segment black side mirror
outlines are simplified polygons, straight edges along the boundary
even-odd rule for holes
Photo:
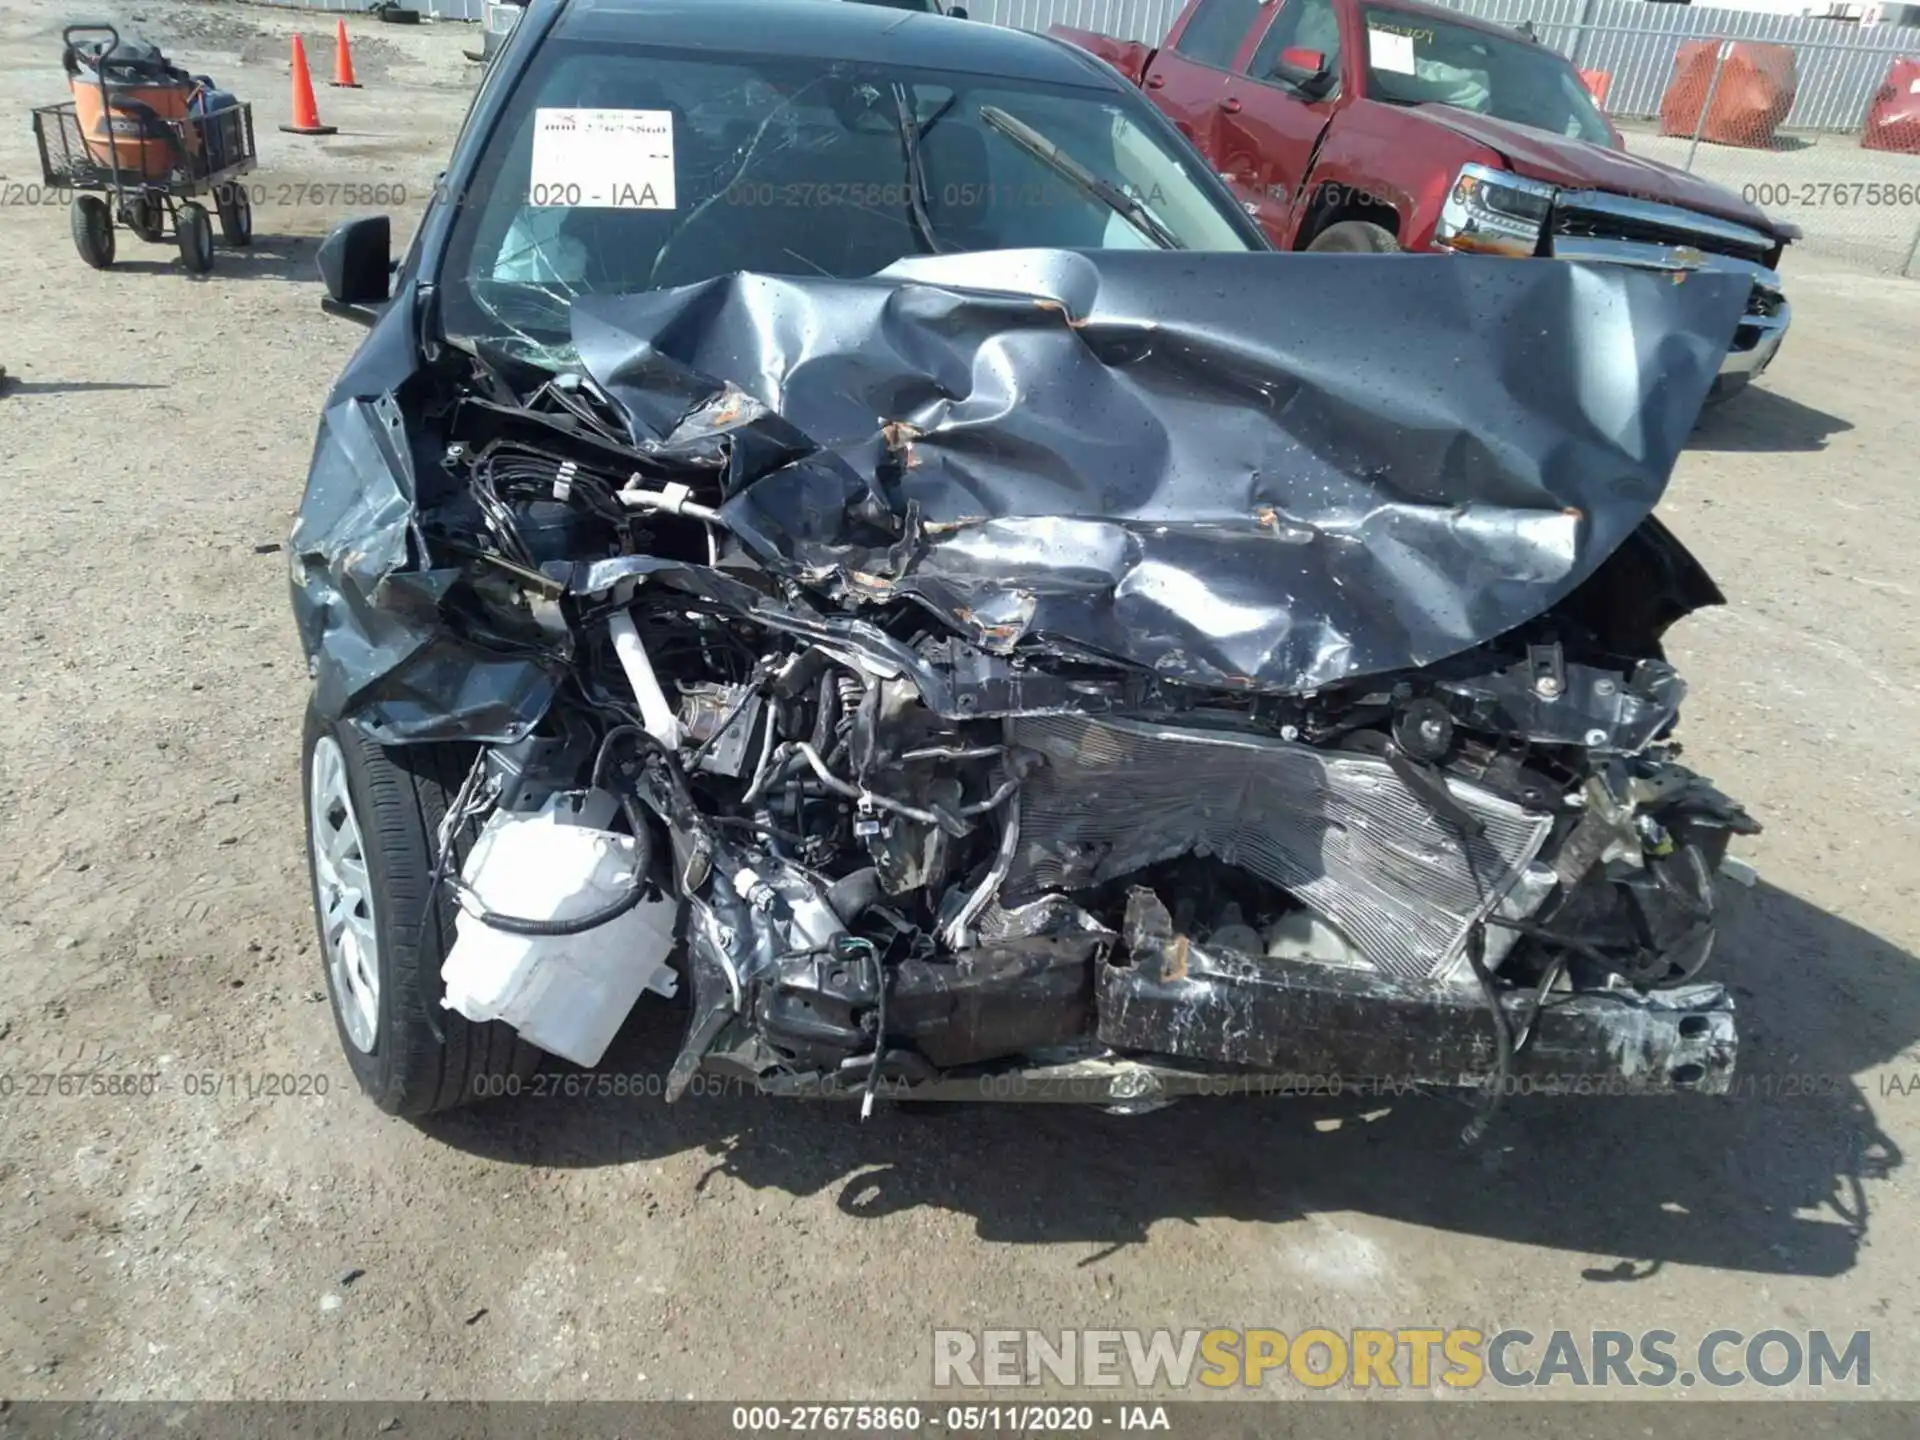
[[[387,215],[351,219],[335,227],[318,248],[317,263],[326,292],[322,309],[370,325],[390,298],[391,256],[391,222]]]
[[[1325,52],[1298,47],[1287,47],[1280,52],[1272,67],[1272,77],[1310,98],[1318,98],[1330,88],[1335,76]]]
[[[946,13],[951,18],[964,20],[969,18],[967,9],[963,6],[950,6]]]

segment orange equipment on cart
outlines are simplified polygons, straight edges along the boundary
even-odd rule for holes
[[[202,82],[168,61],[156,46],[140,41],[78,40],[78,33],[95,27],[69,27],[62,59],[87,151],[95,162],[132,178],[159,180],[176,170],[189,169],[198,147],[199,130],[181,123],[192,114],[196,98],[205,88]]]

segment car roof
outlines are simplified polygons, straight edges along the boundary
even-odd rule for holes
[[[997,25],[875,5],[814,0],[568,0],[555,29],[556,38],[593,41],[624,40],[663,47],[894,65],[1112,90],[1117,88],[1111,78],[1073,48],[1039,35]]]

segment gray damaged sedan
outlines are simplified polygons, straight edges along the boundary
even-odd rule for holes
[[[1739,280],[1595,265],[1275,254],[1181,135],[1099,61],[1045,37],[882,7],[670,0],[533,0],[485,80],[424,223],[396,264],[385,218],[351,220],[322,249],[329,308],[372,328],[327,402],[291,547],[293,607],[313,679],[303,759],[315,905],[341,1043],[373,1101],[410,1116],[514,1089],[542,1063],[595,1068],[636,1006],[676,1006],[685,1037],[657,1072],[669,1098],[717,1076],[781,1095],[1074,1100],[1134,1109],[1221,1090],[1448,1086],[1491,1100],[1524,1083],[1589,1092],[1724,1091],[1737,1053],[1733,1000],[1711,973],[1717,870],[1751,818],[1678,758],[1682,681],[1661,651],[1667,627],[1721,594],[1653,512],[1747,301]]]

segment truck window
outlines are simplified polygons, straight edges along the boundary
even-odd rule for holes
[[[1284,49],[1297,48],[1320,51],[1326,56],[1329,68],[1336,77],[1340,71],[1340,37],[1338,20],[1331,0],[1287,0],[1249,61],[1248,74],[1257,81],[1271,81],[1275,64]],[[1337,81],[1328,96],[1337,93]]]
[[[1524,39],[1386,7],[1369,6],[1362,12],[1368,47],[1366,82],[1368,98],[1395,105],[1441,104],[1541,129],[1559,135],[1609,147],[1614,143],[1606,122],[1573,66],[1560,54]]]
[[[1200,0],[1173,49],[1183,57],[1216,68],[1228,67],[1262,7],[1262,0]]]

